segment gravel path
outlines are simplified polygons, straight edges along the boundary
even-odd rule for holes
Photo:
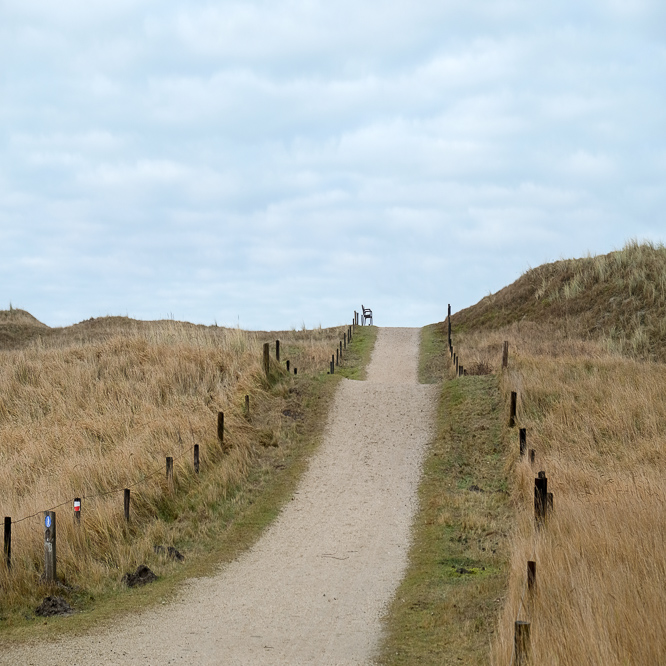
[[[419,329],[381,328],[365,382],[343,380],[336,394],[323,440],[293,498],[253,548],[209,578],[195,579],[187,584],[176,602],[119,620],[94,634],[47,645],[40,643],[0,653],[0,663],[65,665],[156,664],[363,664],[371,662],[381,636],[381,616],[405,570],[422,457],[434,423],[436,387],[417,384]]]

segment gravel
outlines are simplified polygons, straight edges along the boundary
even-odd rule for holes
[[[411,525],[417,507],[416,492],[426,445],[433,434],[436,387],[417,384],[419,329],[381,328],[379,333],[365,382],[342,380],[335,397],[323,441],[292,499],[254,547],[210,577],[190,580],[175,602],[128,617],[120,618],[88,635],[3,650],[0,663],[25,664],[47,663],[74,666],[81,664],[364,664],[371,663],[381,638],[381,618],[406,568]]]

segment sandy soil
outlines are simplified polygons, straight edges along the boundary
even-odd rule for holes
[[[94,634],[46,645],[41,643],[0,652],[0,663],[25,664],[238,664],[363,664],[371,662],[381,636],[381,617],[405,569],[410,538],[410,526],[416,507],[416,491],[425,447],[433,431],[436,388],[417,384],[418,329],[382,328],[379,333],[365,382],[343,380],[336,395],[322,444],[292,500],[253,548],[220,570],[214,577],[190,581],[174,603],[119,620]]]

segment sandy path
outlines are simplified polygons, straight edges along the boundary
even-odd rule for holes
[[[254,547],[212,577],[188,582],[177,602],[118,621],[98,633],[48,645],[38,644],[0,653],[0,663],[25,664],[245,664],[361,664],[370,662],[380,639],[381,615],[404,571],[422,457],[434,421],[435,387],[417,384],[418,329],[381,328],[365,382],[343,380],[337,392],[323,441],[292,500]]]

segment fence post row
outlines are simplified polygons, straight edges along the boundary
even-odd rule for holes
[[[130,520],[130,489],[126,488],[124,490],[124,517],[127,524]]]
[[[536,590],[536,561],[527,561],[527,588],[529,593],[533,594]]]
[[[173,457],[167,455],[166,460],[166,476],[167,484],[169,492],[172,492],[174,484],[173,481]]]
[[[546,475],[544,471],[540,471],[535,479],[534,498],[535,519],[537,526],[543,525],[547,519],[548,502],[547,479]]]
[[[218,412],[217,427],[217,436],[221,446],[224,447],[224,413],[221,411]]]
[[[515,661],[516,666],[527,666],[529,663],[531,654],[530,629],[530,622],[522,621],[517,620],[515,623],[515,633],[514,637]]]
[[[4,517],[4,552],[7,568],[8,570],[11,569],[11,517]]]
[[[54,582],[56,579],[56,513],[53,511],[44,511],[44,523],[45,527],[44,534],[44,548],[45,564],[44,577],[47,582]]]
[[[521,458],[525,456],[527,452],[527,443],[526,428],[519,428],[519,449]]]
[[[269,376],[269,364],[270,360],[269,358],[270,348],[269,343],[264,343],[263,348],[263,362],[265,374],[268,379]]]
[[[515,427],[516,421],[517,399],[517,392],[512,390],[511,395],[510,416],[509,423],[509,427]]]

